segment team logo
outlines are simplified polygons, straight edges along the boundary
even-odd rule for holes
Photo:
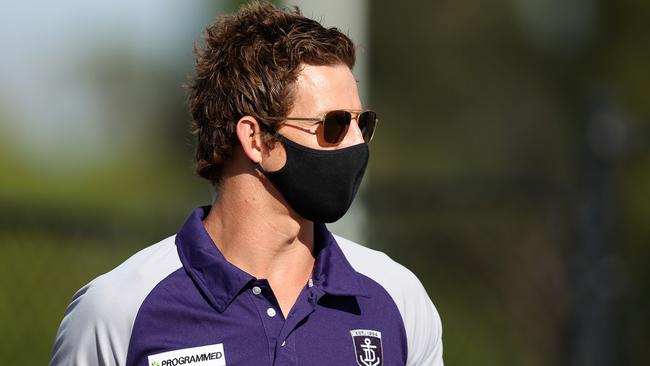
[[[357,329],[359,330],[350,330],[352,336],[356,355],[356,361],[359,366],[383,366],[383,355],[381,339],[381,332],[370,330]]]

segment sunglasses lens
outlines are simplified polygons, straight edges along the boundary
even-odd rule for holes
[[[370,142],[374,134],[376,124],[377,120],[377,114],[373,111],[364,111],[359,115],[358,120],[358,124],[361,131],[363,135],[364,140],[366,143]]]
[[[341,110],[328,112],[325,116],[323,127],[323,134],[324,140],[328,143],[332,144],[336,144],[340,142],[343,138],[351,121],[351,113],[347,111]]]

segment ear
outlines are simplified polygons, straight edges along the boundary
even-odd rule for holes
[[[261,162],[263,149],[262,134],[258,121],[254,117],[248,116],[244,116],[236,123],[236,134],[245,153],[250,160],[255,163]]]

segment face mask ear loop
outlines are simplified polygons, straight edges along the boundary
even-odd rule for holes
[[[262,175],[266,175],[268,172],[258,163],[255,164],[255,169],[261,173]]]
[[[278,133],[275,129],[269,126],[264,123],[257,123],[260,127],[260,129],[271,135],[273,139],[277,141],[282,142],[283,138],[283,136]],[[262,167],[260,163],[255,163],[255,167],[258,171],[264,175],[265,175],[270,172],[265,169]]]

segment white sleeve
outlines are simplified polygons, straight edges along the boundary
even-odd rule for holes
[[[175,237],[170,237],[137,253],[113,270],[97,278],[79,290],[66,310],[63,320],[57,333],[51,356],[50,366],[123,366],[126,362],[132,328],[139,309],[146,297],[157,284],[170,274],[182,266],[176,250]]]
[[[442,326],[440,317],[432,302],[420,282],[416,278],[418,289],[411,295],[414,296],[411,302],[404,311],[403,315],[406,328],[409,348],[407,366],[443,366]]]
[[[391,259],[385,254],[362,246],[339,236],[335,237],[346,257],[355,270],[379,283],[389,294],[397,306],[402,317],[406,333],[408,350],[406,366],[443,366],[442,326],[440,318],[436,309],[420,281],[411,271]]]
[[[118,319],[111,319],[103,314],[110,314],[114,311],[106,311],[111,305],[103,300],[111,301],[113,299],[102,299],[96,292],[91,282],[76,293],[71,303],[66,310],[63,320],[57,333],[51,356],[50,366],[111,366],[125,364],[129,333],[125,333]]]

